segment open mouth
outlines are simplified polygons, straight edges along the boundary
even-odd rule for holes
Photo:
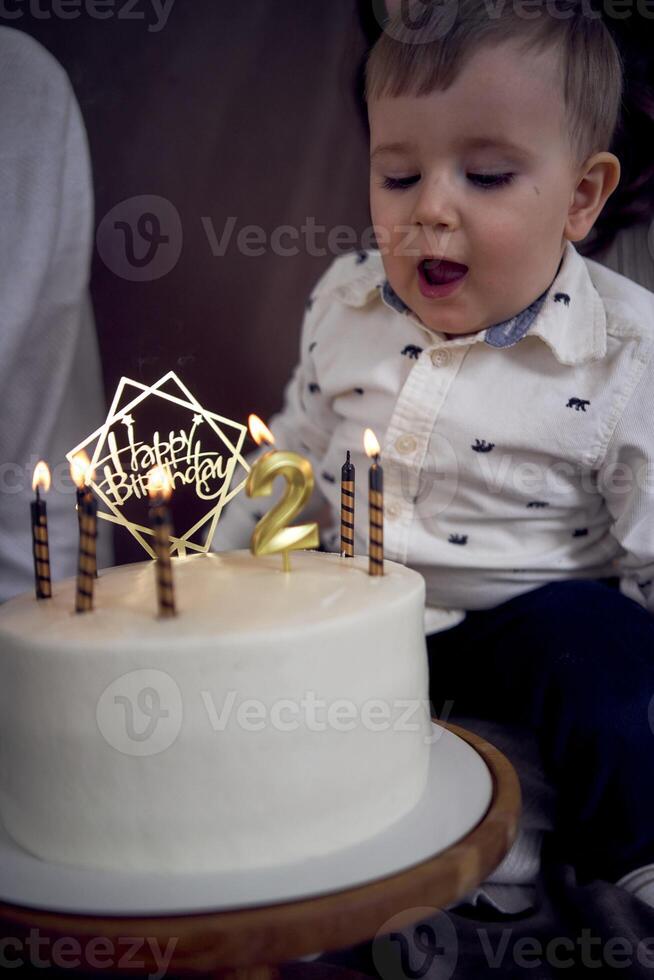
[[[441,258],[428,258],[422,260],[418,266],[419,285],[422,293],[430,298],[448,295],[462,282],[468,272],[468,266]]]
[[[453,262],[443,259],[425,259],[420,264],[426,278],[429,283],[436,285],[452,282],[462,277],[468,270],[467,266],[459,263]]]

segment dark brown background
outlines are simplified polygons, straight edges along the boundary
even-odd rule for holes
[[[296,359],[304,304],[313,284],[336,253],[327,249],[326,233],[316,239],[324,254],[308,255],[302,238],[295,242],[296,256],[276,255],[269,238],[276,227],[289,224],[298,229],[310,218],[329,229],[346,223],[358,234],[369,225],[366,131],[355,100],[356,75],[367,46],[357,7],[353,0],[252,0],[245,4],[208,0],[176,0],[166,27],[156,34],[147,29],[155,21],[148,0],[140,0],[134,11],[146,14],[146,20],[96,19],[83,12],[76,20],[38,19],[27,14],[6,24],[30,32],[64,65],[72,80],[88,132],[94,175],[97,227],[108,212],[127,198],[153,194],[168,200],[180,215],[183,241],[180,259],[170,273],[153,281],[132,282],[107,266],[96,250],[93,261],[92,287],[107,395],[111,396],[122,374],[149,384],[173,368],[208,409],[244,422],[252,410],[265,418],[280,406],[283,388]],[[238,230],[251,223],[264,229],[267,243],[260,257],[245,256],[236,241]],[[224,256],[214,256],[204,224],[210,219],[219,238],[229,216],[236,220],[234,234]],[[139,547],[125,534],[116,535],[117,559],[141,558]],[[167,214],[155,208],[165,234]],[[148,244],[136,241],[135,252],[142,256]],[[354,239],[335,251],[357,247]],[[116,0],[116,13],[126,0]]]
[[[38,0],[50,17],[34,15],[24,0],[21,19],[0,22],[31,33],[62,63],[70,76],[88,129],[96,197],[96,225],[123,200],[137,198],[126,216],[135,221],[145,209],[155,212],[172,241],[162,247],[156,261],[181,242],[160,204],[149,208],[139,198],[156,194],[179,213],[182,237],[180,261],[163,277],[137,282],[125,278],[125,239],[113,232],[109,266],[95,249],[91,284],[108,396],[112,394],[122,374],[149,384],[173,368],[208,409],[244,422],[251,410],[265,418],[280,407],[283,389],[295,362],[304,305],[315,281],[337,253],[354,247],[369,224],[366,125],[356,94],[368,42],[379,29],[374,16],[380,0],[251,0],[245,4],[215,0],[176,0],[166,26],[157,33],[147,29],[156,21],[149,0],[138,0],[131,14],[145,19],[123,19],[126,0],[115,0],[112,17],[100,21],[83,11],[77,19],[63,20],[52,14],[51,0]],[[277,254],[269,237],[282,224],[300,228],[309,218],[330,230],[344,224],[353,229],[353,238],[328,246],[326,232],[317,238],[323,254],[309,255],[301,236],[291,257]],[[237,232],[249,223],[262,227],[267,243],[260,257],[247,256],[237,245]],[[218,238],[230,216],[235,222],[234,235],[223,256],[213,255],[206,228],[210,220]],[[653,23],[633,16],[615,26],[639,39],[641,58]],[[120,531],[116,536],[117,560],[142,557],[138,545]],[[651,139],[638,137],[650,156]],[[138,256],[148,247],[142,240],[135,247]]]

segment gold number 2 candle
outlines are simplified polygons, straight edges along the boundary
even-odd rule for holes
[[[255,555],[282,554],[284,571],[290,572],[289,551],[319,547],[319,529],[316,523],[290,525],[290,521],[300,512],[310,497],[314,486],[313,470],[309,461],[295,452],[274,450],[261,456],[253,466],[246,484],[246,492],[250,497],[267,496],[271,494],[275,479],[280,476],[286,480],[286,488],[283,496],[257,524],[251,539],[251,552]],[[257,416],[250,415],[249,426],[253,438],[260,446],[264,441],[274,445],[272,433]]]

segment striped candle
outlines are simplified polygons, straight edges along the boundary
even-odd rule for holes
[[[31,515],[36,599],[44,599],[52,597],[46,503],[40,496],[41,487],[46,493],[50,486],[50,472],[45,462],[40,461],[34,469],[32,487],[36,494],[35,500],[31,504]]]
[[[148,493],[151,500],[150,519],[154,537],[154,548],[156,555],[156,564],[155,568],[158,611],[160,618],[170,618],[176,616],[176,609],[170,550],[170,541],[172,533],[171,519],[167,501],[172,491],[172,482],[162,467],[155,467],[148,475]]]
[[[78,568],[75,612],[80,613],[92,611],[96,570],[97,511],[97,502],[90,488],[86,487],[79,506],[79,537]]]
[[[93,477],[93,472],[91,466],[91,462],[86,452],[82,450],[73,457],[70,466],[70,471],[71,477],[76,487],[76,500],[79,530],[81,535],[81,526],[84,501],[87,494],[91,492],[86,483]],[[94,578],[98,578],[97,569],[97,550],[94,546],[92,550],[91,560],[93,564],[93,572]]]
[[[354,526],[355,504],[355,468],[350,459],[350,451],[348,450],[346,456],[346,460],[341,469],[341,557],[354,557]]]
[[[380,445],[371,429],[366,429],[364,437],[364,444],[367,455],[373,460],[369,470],[369,575],[384,575],[383,515],[383,471],[379,462],[380,456]]]

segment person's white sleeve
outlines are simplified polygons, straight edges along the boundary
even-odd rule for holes
[[[296,452],[310,461],[315,473],[327,449],[336,420],[327,399],[323,397],[313,363],[312,350],[321,321],[330,301],[329,296],[320,292],[324,276],[315,287],[313,301],[305,313],[300,339],[300,358],[284,390],[282,409],[266,421],[275,439],[275,448]],[[224,550],[248,547],[256,522],[282,497],[285,487],[283,479],[278,478],[269,497],[249,498],[244,489],[224,508],[212,544],[213,550]],[[294,520],[294,524],[315,521],[322,525],[328,523],[329,505],[315,483],[311,498]],[[265,445],[247,455],[247,462],[251,465],[272,447]]]
[[[616,572],[620,577],[620,591],[654,613],[654,364],[651,358],[634,389],[612,434],[598,473],[598,485],[613,521],[610,531],[625,551],[614,560]]]
[[[36,41],[21,32],[0,27],[0,143],[0,211],[0,381],[4,410],[0,422],[0,601],[34,587],[30,518],[31,478],[35,462],[41,457],[51,465],[53,484],[47,500],[52,578],[56,589],[56,579],[75,574],[77,561],[77,523],[74,493],[63,454],[101,423],[104,406],[104,395],[88,286],[93,237],[93,203],[88,148],[80,112],[65,71]],[[99,546],[99,565],[112,560],[108,539]]]

